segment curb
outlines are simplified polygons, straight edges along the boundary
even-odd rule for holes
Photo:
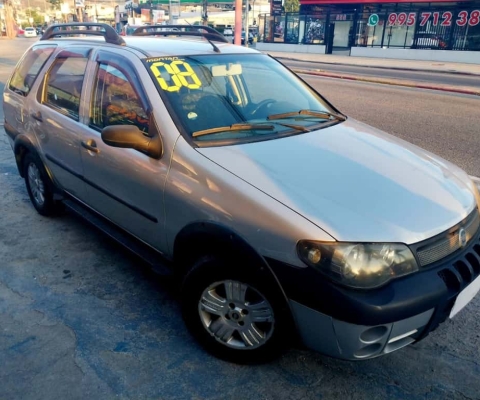
[[[479,76],[480,78],[480,73],[475,73],[459,71],[449,71],[430,69],[411,68],[405,67],[376,66],[368,65],[362,65],[345,63],[320,61],[306,60],[297,58],[289,57],[284,57],[280,56],[274,58],[279,59],[301,62],[307,62],[317,64],[337,65],[353,67],[366,68],[378,69],[395,70],[401,71],[420,72],[432,73],[447,74],[459,75],[470,76]]]
[[[472,89],[464,89],[447,86],[436,86],[425,84],[414,83],[398,80],[392,80],[377,78],[372,78],[349,75],[326,73],[309,70],[291,69],[294,73],[301,74],[319,76],[340,79],[373,83],[414,88],[448,92],[471,95],[480,96],[480,89],[476,90]]]

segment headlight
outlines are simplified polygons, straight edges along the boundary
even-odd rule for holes
[[[318,270],[340,284],[354,288],[369,289],[378,287],[396,278],[418,271],[418,266],[412,253],[406,245],[401,244],[375,243],[371,244],[363,243],[322,243],[310,241],[300,241],[297,247],[298,255],[302,261]]]

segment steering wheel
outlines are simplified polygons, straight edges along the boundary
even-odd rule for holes
[[[264,100],[263,100],[255,106],[255,108],[251,111],[251,115],[256,117],[257,111],[258,113],[260,109],[265,108],[270,104],[277,102],[275,101],[277,100],[270,99],[266,99]]]

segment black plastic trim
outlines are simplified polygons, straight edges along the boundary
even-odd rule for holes
[[[270,258],[267,261],[278,278],[288,298],[339,320],[355,324],[371,326],[390,323],[414,316],[431,309],[436,310],[428,328],[422,336],[434,329],[447,318],[458,294],[475,279],[480,275],[480,229],[462,252],[447,257],[435,266],[395,280],[381,288],[369,290],[358,290],[345,288],[333,283],[312,267],[299,268]]]
[[[101,23],[82,23],[68,23],[51,25],[45,32],[40,39],[40,41],[48,40],[57,37],[77,35],[103,36],[106,43],[114,44],[124,46],[125,42],[110,25]],[[63,28],[88,28],[86,29],[80,29],[68,30]],[[92,27],[104,29],[102,30],[92,30]]]
[[[67,208],[95,227],[133,253],[140,257],[146,262],[158,273],[162,275],[171,275],[173,268],[171,261],[158,251],[116,225],[82,203],[67,193],[65,193],[66,198],[63,201]]]
[[[46,154],[46,158],[53,163],[71,174],[84,182],[94,188],[111,198],[132,210],[147,219],[154,223],[158,223],[158,219],[154,216],[128,203],[99,186],[87,179],[81,174],[77,173],[67,166],[60,161],[48,154]]]
[[[255,250],[241,235],[230,228],[212,221],[197,221],[186,226],[176,235],[173,248],[173,258],[175,262],[181,268],[187,268],[191,267],[191,263],[200,255],[212,254],[224,254],[226,258],[235,257],[239,254],[247,260],[245,268],[256,266],[262,274],[266,274],[277,287],[287,304],[287,298],[277,277],[266,259]]]
[[[229,43],[229,41],[218,31],[206,25],[149,25],[145,26],[139,27],[133,32],[133,36],[197,36],[223,43]],[[205,32],[199,32],[201,31],[207,31]]]
[[[95,58],[95,61],[100,64],[110,65],[124,73],[127,78],[132,85],[136,93],[141,100],[143,107],[147,113],[151,113],[152,107],[149,102],[148,98],[145,94],[145,89],[133,65],[126,57],[102,49],[98,51],[98,52]]]
[[[418,258],[418,252],[425,248],[436,244],[436,243],[447,239],[449,235],[453,234],[461,228],[464,227],[474,220],[475,216],[480,212],[476,206],[473,211],[470,212],[468,216],[458,223],[452,227],[438,234],[433,237],[411,245],[409,247],[414,255],[420,268],[433,268],[437,265],[443,262],[443,260],[434,261],[433,263],[425,264],[422,267]],[[455,255],[461,253],[464,248],[460,248],[449,255]],[[470,242],[474,239],[471,237]]]
[[[5,132],[12,140],[16,139],[14,138],[20,133],[14,129],[13,126],[6,121],[5,120],[4,126]]]

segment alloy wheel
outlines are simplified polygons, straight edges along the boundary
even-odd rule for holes
[[[33,197],[38,206],[43,206],[45,199],[45,188],[44,183],[39,170],[35,163],[31,162],[28,166],[28,170],[27,170],[29,186]]]
[[[219,342],[231,348],[238,349],[255,349],[265,344],[272,335],[274,328],[274,317],[273,308],[265,297],[258,291],[249,285],[238,281],[230,280],[213,283],[203,291],[198,305],[198,309],[203,326]]]

